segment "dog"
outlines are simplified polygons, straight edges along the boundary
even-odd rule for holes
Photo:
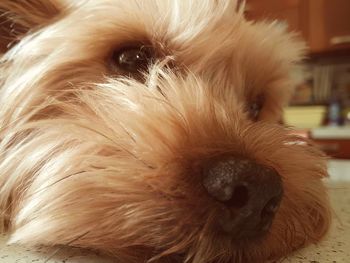
[[[0,191],[1,231],[8,233],[9,242],[30,245],[69,245],[96,250],[114,256],[118,262],[133,262],[239,263],[278,260],[298,249],[319,241],[326,235],[331,219],[327,191],[321,180],[327,175],[325,156],[310,143],[294,134],[292,129],[281,125],[282,110],[293,92],[294,80],[291,74],[304,55],[305,46],[296,34],[287,32],[285,28],[276,22],[251,22],[244,17],[244,5],[234,0],[127,0],[83,0],[79,1],[57,0],[1,0],[0,5],[1,15],[0,114],[1,132]]]

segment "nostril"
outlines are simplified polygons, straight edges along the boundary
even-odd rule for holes
[[[263,209],[262,212],[262,217],[265,214],[272,214],[270,213],[274,214],[277,210],[280,202],[280,198],[276,196],[276,197],[271,198],[267,203]]]
[[[249,198],[249,193],[248,188],[244,185],[238,185],[234,188],[233,193],[231,199],[225,202],[225,204],[231,207],[237,208],[241,208],[248,204]]]
[[[269,228],[272,222],[272,220],[279,206],[280,201],[280,197],[276,197],[278,196],[271,198],[267,203],[261,212],[261,226],[263,230]]]

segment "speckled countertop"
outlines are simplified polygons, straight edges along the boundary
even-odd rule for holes
[[[334,211],[334,216],[333,225],[329,235],[324,241],[317,245],[306,248],[297,252],[282,262],[287,263],[350,263],[350,162],[342,161],[331,161],[329,165],[329,171],[332,179],[328,183],[330,191],[331,200]],[[10,246],[6,245],[6,238],[0,235],[0,263],[93,263],[116,263],[114,259],[103,258],[97,254],[77,249],[61,249],[59,250],[43,248],[32,249],[16,246]]]

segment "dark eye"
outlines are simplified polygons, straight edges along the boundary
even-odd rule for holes
[[[116,51],[113,53],[112,60],[113,66],[114,66],[124,71],[131,73],[138,73],[147,70],[150,64],[154,63],[155,55],[154,51],[151,47],[143,46],[132,46],[130,47],[126,47]]]
[[[259,96],[256,100],[252,101],[248,106],[248,112],[250,119],[254,120],[252,121],[257,121],[259,118],[260,113],[263,107],[264,100],[262,96]]]

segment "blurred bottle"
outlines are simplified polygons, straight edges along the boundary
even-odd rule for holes
[[[343,120],[344,125],[350,126],[350,107],[348,107],[344,109],[343,112],[343,118],[344,122]]]
[[[327,125],[330,126],[340,126],[342,123],[341,109],[341,105],[340,101],[337,96],[333,96],[330,100],[330,102],[328,108],[328,112]]]

